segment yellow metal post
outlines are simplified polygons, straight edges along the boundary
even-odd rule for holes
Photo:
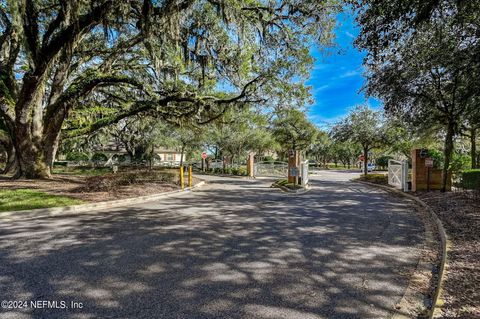
[[[192,171],[192,165],[189,165],[188,170],[189,170],[188,173],[188,184],[191,189],[192,186],[192,178],[193,180]]]
[[[180,180],[181,188],[183,191],[185,187],[184,182],[184,169],[182,165],[180,168]]]

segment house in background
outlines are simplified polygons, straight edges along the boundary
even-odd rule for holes
[[[112,140],[104,144],[99,144],[92,147],[92,155],[99,153],[105,155],[107,161],[101,163],[105,165],[120,164],[127,164],[132,163],[132,159],[123,144]],[[182,154],[180,150],[175,149],[171,149],[160,147],[154,149],[154,165],[161,166],[179,166],[180,164]],[[58,160],[65,160],[65,155],[59,154]],[[185,162],[185,153],[183,159]]]
[[[176,166],[180,165],[181,157],[182,155],[180,151],[173,149],[166,149],[156,148],[154,149],[155,157],[155,164],[163,165],[168,166]],[[185,161],[185,153],[183,156],[184,156],[183,161]]]

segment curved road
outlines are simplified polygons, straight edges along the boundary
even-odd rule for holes
[[[0,318],[321,318],[390,318],[408,283],[407,272],[417,265],[423,240],[423,225],[414,213],[410,203],[378,190],[346,181],[353,176],[348,173],[324,172],[312,178],[312,191],[302,195],[284,194],[268,187],[271,181],[227,178],[211,178],[209,184],[193,192],[155,202],[104,212],[32,220],[0,221],[0,295],[2,300],[55,301],[59,304],[42,305],[61,308],[64,300],[68,309],[32,309],[30,303],[25,310],[0,310]],[[72,309],[72,301],[77,302],[77,309]]]

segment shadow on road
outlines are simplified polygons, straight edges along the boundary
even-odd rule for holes
[[[313,190],[301,196],[285,196],[276,190],[266,188],[263,181],[225,180],[188,195],[106,213],[41,219],[32,222],[22,221],[3,223],[0,232],[0,295],[7,300],[62,300],[83,302],[83,309],[55,309],[10,311],[0,310],[0,318],[87,318],[385,318],[391,315],[407,284],[408,273],[415,266],[423,240],[423,227],[413,214],[408,203],[387,201],[384,193],[346,182],[314,182]]]

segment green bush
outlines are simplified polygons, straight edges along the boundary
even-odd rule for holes
[[[455,173],[463,171],[468,169],[471,165],[471,160],[470,155],[456,152],[452,154],[452,161],[450,167],[451,171]]]
[[[443,152],[434,149],[430,149],[429,151],[428,149],[428,157],[432,158],[433,160],[433,168],[438,169],[439,169],[443,168],[444,162],[444,156]]]
[[[89,156],[85,153],[81,152],[71,152],[66,155],[66,160],[69,161],[87,161],[89,160]]]
[[[91,160],[94,162],[106,162],[108,159],[106,155],[102,153],[96,153],[92,156]]]
[[[122,154],[120,155],[114,155],[114,160],[118,161],[120,163],[125,163],[127,160],[127,156],[126,154]]]
[[[236,175],[238,175],[239,169],[237,167],[233,167],[232,169],[231,167],[231,174]]]
[[[239,167],[238,170],[238,175],[242,176],[246,176],[247,174],[247,168],[245,167]]]
[[[460,175],[460,187],[466,189],[475,189],[480,190],[480,169],[472,169],[470,170],[466,170],[461,172]]]
[[[67,161],[55,161],[53,165],[55,166],[53,167],[65,167],[69,164],[68,163]]]
[[[387,168],[388,166],[388,161],[391,159],[393,159],[393,157],[386,155],[385,155],[376,159],[375,164],[376,162],[376,166],[381,167],[383,169]]]

